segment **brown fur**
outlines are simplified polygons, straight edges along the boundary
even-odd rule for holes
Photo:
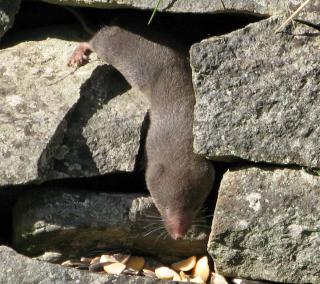
[[[198,212],[210,191],[214,180],[214,170],[210,163],[203,158],[193,153],[193,136],[192,132],[193,114],[195,100],[191,77],[191,72],[187,58],[181,49],[177,48],[174,42],[167,39],[163,36],[155,37],[154,33],[143,27],[129,26],[126,17],[123,21],[131,28],[121,26],[117,22],[113,25],[105,27],[96,34],[89,43],[90,47],[100,57],[120,71],[131,85],[138,88],[149,97],[151,103],[150,124],[146,142],[147,167],[146,174],[146,180],[148,188],[171,236],[175,239],[182,237],[190,226],[192,220]],[[87,51],[80,47],[70,62],[71,66],[80,62],[81,52],[87,55]]]

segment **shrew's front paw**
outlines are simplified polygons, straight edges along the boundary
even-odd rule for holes
[[[68,62],[68,66],[75,67],[79,67],[83,66],[89,62],[89,56],[92,51],[91,47],[90,47],[89,43],[85,42],[83,42],[77,47],[70,58]]]

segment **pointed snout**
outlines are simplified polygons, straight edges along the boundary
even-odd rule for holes
[[[175,214],[169,214],[172,213],[168,210],[166,218],[167,222],[167,228],[169,233],[174,240],[182,239],[187,232],[190,227],[192,222],[192,218],[187,213]]]

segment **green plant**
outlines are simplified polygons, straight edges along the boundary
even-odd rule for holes
[[[160,4],[162,0],[158,0],[156,5],[148,22],[148,25],[150,25],[155,15]]]

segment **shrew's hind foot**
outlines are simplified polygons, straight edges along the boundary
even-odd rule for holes
[[[71,67],[79,67],[83,66],[89,62],[89,56],[92,51],[92,49],[89,43],[87,42],[83,42],[75,49],[69,60],[67,65]]]

